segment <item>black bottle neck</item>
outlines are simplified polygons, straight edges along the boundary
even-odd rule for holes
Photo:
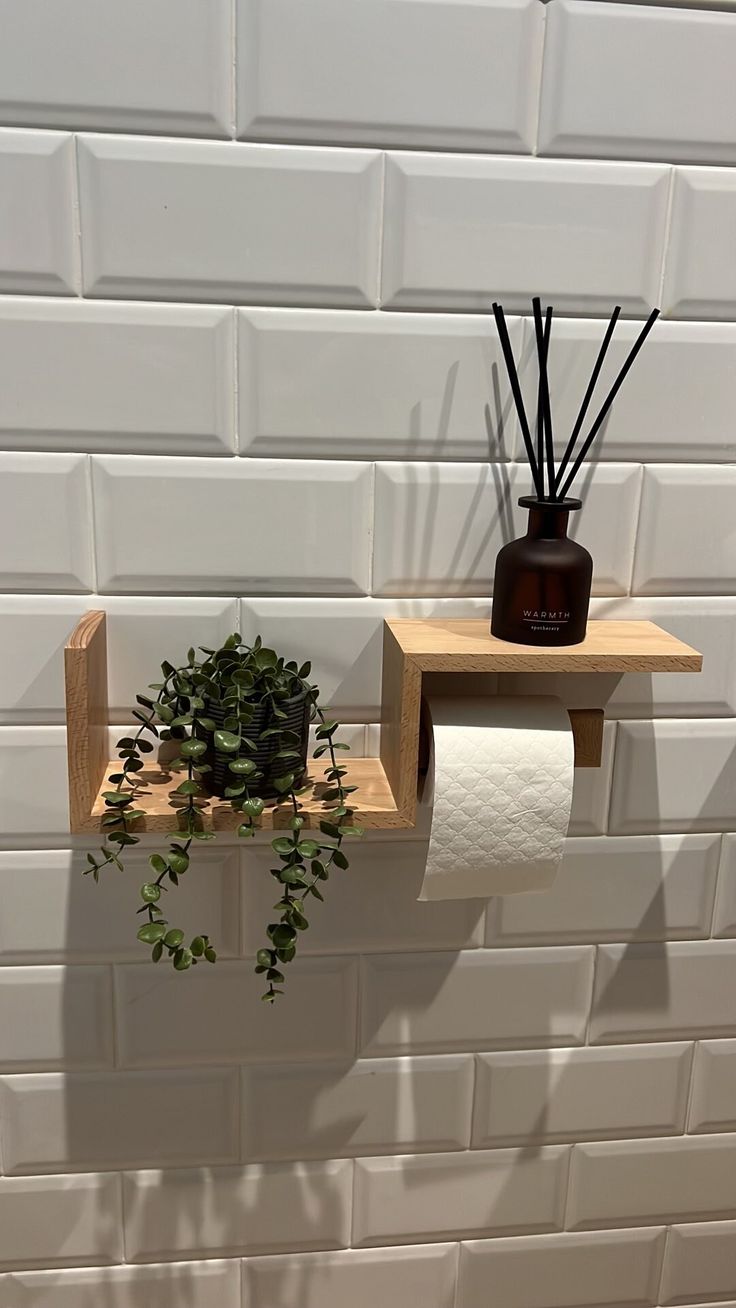
[[[527,539],[566,539],[570,511],[581,508],[581,500],[567,499],[558,502],[541,500],[530,496],[524,496],[519,499],[520,506],[527,508],[529,512],[527,531]]]

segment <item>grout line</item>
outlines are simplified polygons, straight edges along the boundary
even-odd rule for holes
[[[237,8],[238,0],[231,0],[230,7],[230,61],[229,72],[230,80],[229,89],[230,129],[233,142],[237,139]]]
[[[98,594],[97,539],[94,489],[92,471],[92,455],[88,453],[85,457],[85,477],[86,487],[89,498],[89,520],[86,541],[88,550],[92,584],[91,594]]]
[[[231,311],[232,315],[232,341],[231,352],[232,372],[232,393],[230,398],[232,429],[234,444],[234,450],[230,453],[236,457],[242,456],[239,411],[240,386],[239,371],[240,336],[241,331],[240,320],[240,314],[237,307],[233,307]]]
[[[694,1096],[695,1078],[695,1073],[698,1048],[701,1040],[697,1039],[691,1043],[690,1059],[688,1081],[688,1088],[686,1098],[684,1118],[684,1125],[682,1135],[687,1136],[691,1135],[690,1128],[690,1122],[692,1102]]]
[[[546,59],[547,35],[547,25],[548,3],[544,0],[538,0],[542,5],[541,35],[539,40],[538,59],[538,77],[536,91],[533,124],[533,139],[531,149],[531,156],[537,158],[539,151],[539,137],[541,122],[542,94]]]
[[[71,161],[71,179],[72,187],[71,198],[75,237],[74,252],[74,273],[77,284],[77,298],[84,297],[84,276],[81,223],[81,195],[79,177],[79,139],[76,133],[72,136]]]
[[[640,546],[641,512],[642,514],[643,495],[646,464],[642,463],[639,465],[639,476],[637,490],[636,508],[633,535],[629,565],[626,597],[631,598],[633,594],[634,581],[636,570],[636,564]]]
[[[387,163],[388,155],[384,150],[381,157],[381,174],[379,192],[379,222],[377,264],[377,284],[375,290],[375,308],[380,308],[382,304],[383,274],[386,216],[385,208]]]
[[[721,882],[724,875],[723,871],[723,867],[725,856],[725,844],[724,833],[721,833],[719,845],[718,857],[715,880],[715,885],[709,921],[708,932],[708,939],[713,940],[716,920],[716,915],[721,897]]]
[[[374,561],[376,530],[376,488],[377,466],[374,460],[370,465],[370,477],[368,493],[368,573],[367,580],[368,586],[366,598],[372,598],[374,586]]]
[[[671,236],[672,217],[677,168],[673,165],[670,169],[669,183],[663,235],[662,254],[658,290],[658,302],[661,307],[663,301],[665,277],[668,260],[670,238]]]
[[[671,1239],[671,1226],[665,1226],[665,1236],[663,1244],[661,1262],[659,1268],[659,1274],[657,1281],[656,1304],[662,1303],[662,1294],[665,1268],[667,1257],[668,1249]]]

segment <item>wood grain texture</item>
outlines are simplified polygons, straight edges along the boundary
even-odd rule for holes
[[[70,637],[64,650],[70,826],[72,832],[82,830],[107,772],[108,754],[108,725],[106,616],[104,611],[94,610],[84,615]]]
[[[484,619],[452,620],[391,620],[386,623],[404,652],[424,672],[608,672],[701,671],[702,654],[649,621],[608,620],[589,622],[585,641],[573,646],[541,647],[512,644],[492,636]]]
[[[601,766],[603,741],[604,713],[603,709],[568,709],[574,742],[574,767],[579,768],[596,768]]]
[[[352,758],[348,756],[346,765],[349,771],[347,780],[359,788],[353,797],[356,807],[355,821],[367,828],[399,828],[411,825],[399,813],[380,759]],[[133,830],[137,832],[173,832],[177,825],[177,807],[172,803],[169,792],[181,781],[181,775],[153,765],[137,774],[142,784],[135,797],[135,806],[146,813]],[[310,760],[308,780],[312,791],[300,798],[301,812],[305,819],[305,827],[317,827],[321,818],[329,818],[330,806],[319,798],[327,785],[324,774],[331,765]],[[201,807],[202,828],[226,831],[233,830],[242,822],[242,815],[234,812],[226,801],[213,798]],[[286,828],[294,812],[290,802],[279,805],[269,803],[255,826],[263,829]],[[100,793],[109,788],[104,782],[79,830],[97,831],[106,807]],[[119,761],[113,760],[106,765],[104,772],[117,769]]]
[[[384,624],[380,757],[398,810],[406,824],[413,825],[415,820],[421,695],[421,671],[411,659],[407,658],[388,624]]]

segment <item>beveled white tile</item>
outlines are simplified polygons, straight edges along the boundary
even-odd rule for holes
[[[717,1298],[720,1304],[726,1296],[731,1296],[723,1308],[733,1308],[733,1297],[736,1293],[736,1260],[734,1256],[734,1242],[736,1238],[736,1222],[710,1222],[701,1224],[697,1223],[672,1227],[668,1235],[660,1297],[662,1305],[681,1304]]]
[[[651,620],[703,653],[703,667],[699,673],[658,674],[627,673],[616,680],[606,701],[606,715],[614,718],[699,717],[733,716],[736,711],[736,600],[728,596],[666,597],[643,596],[594,600],[591,605],[591,618]],[[581,677],[576,684],[582,688]]]
[[[736,114],[736,100],[732,70],[736,54],[736,29],[729,14],[581,0],[563,0],[547,13],[544,73],[540,113],[539,150],[544,154],[736,163],[736,144],[727,126]],[[696,98],[683,95],[683,71],[690,65],[707,70]],[[619,76],[623,63],[626,68],[625,88]]]
[[[371,1055],[496,1048],[570,1045],[583,1043],[590,994],[593,950],[585,946],[542,950],[469,951],[458,954],[425,954],[412,957],[389,955],[367,957],[363,960],[360,1053]]]
[[[42,1173],[139,1167],[238,1162],[238,1074],[235,1068],[150,1072],[72,1073],[0,1077],[0,1116],[3,1120],[3,1163],[6,1174]]]
[[[716,465],[665,465],[645,468],[632,590],[641,594],[728,593],[736,588],[736,542],[730,532],[724,528],[736,488],[736,468]]]
[[[557,1230],[562,1228],[568,1161],[568,1148],[549,1146],[530,1151],[508,1150],[455,1154],[359,1159],[355,1165],[353,1242],[356,1246],[385,1245],[513,1231]]]
[[[353,306],[364,307],[376,303],[381,169],[380,155],[369,151],[338,151],[225,143],[83,136],[78,143],[85,294],[104,296]]]
[[[657,302],[670,176],[666,166],[442,155],[394,154],[387,160],[382,301],[388,308],[486,310],[496,297],[511,311],[528,311],[531,296],[541,294],[566,313],[609,313],[612,302],[619,302],[627,313],[640,315]]]
[[[354,594],[368,590],[369,569],[371,468],[367,464],[269,460],[236,460],[141,458],[134,456],[92,456],[97,539],[98,584],[101,590],[184,591],[311,591]],[[196,530],[178,533],[176,551],[160,549],[160,507],[163,496],[173,498],[180,519],[196,525]],[[126,530],[132,516],[137,524],[134,535]]]
[[[472,1138],[473,1148],[487,1148],[502,1144],[528,1145],[533,1140],[558,1141],[623,1137],[672,1135],[684,1132],[692,1050],[689,1044],[537,1051],[478,1055]]]
[[[317,1157],[332,1157],[460,1149],[469,1145],[474,1073],[473,1056],[448,1056],[413,1059],[374,1059],[348,1064],[243,1068],[242,1158],[246,1161]]]
[[[528,493],[529,471],[519,465],[455,463],[379,463],[376,468],[373,591],[380,595],[487,594],[492,585],[497,552],[505,543],[526,531],[527,513],[516,504],[519,496]],[[590,487],[585,490],[586,504],[578,522],[571,524],[571,535],[590,550],[594,560],[593,589],[597,594],[618,594],[629,589],[641,476],[638,465],[610,465],[596,468]]]
[[[0,916],[0,963],[106,962],[124,959],[140,962],[145,958],[145,948],[136,938],[137,886],[149,878],[148,850],[128,850],[125,861],[126,875],[102,874],[98,885],[82,875],[86,862],[86,845],[77,849],[0,851],[0,899],[5,909]],[[239,872],[237,850],[223,846],[217,849],[198,849],[189,869],[176,891],[176,922],[187,934],[208,933],[221,957],[238,953]]]
[[[709,936],[720,850],[720,839],[717,835],[663,836],[601,837],[569,840],[553,885],[542,895],[497,896],[488,906],[487,944],[538,944],[594,941],[659,940]]]
[[[733,353],[736,343],[736,323],[677,322],[658,319],[625,379],[591,451],[598,460],[731,462],[736,451],[729,401]],[[572,432],[608,323],[606,319],[554,318],[548,355],[556,451],[560,457]],[[582,431],[580,447],[643,326],[643,320],[618,320]],[[536,415],[538,374],[533,322],[526,318],[524,346],[521,357],[526,409],[531,418]],[[578,9],[592,7],[587,0],[564,0]],[[636,7],[638,12],[664,12],[648,6]],[[523,458],[523,447],[517,443],[517,457]],[[603,7],[602,0],[594,0],[596,8]],[[606,0],[605,9],[615,8]]]
[[[120,1180],[119,1176],[86,1174],[75,1176],[0,1178],[0,1267],[65,1266],[80,1264],[105,1265],[121,1261],[123,1255]]]
[[[733,797],[736,792],[736,722],[732,719],[665,719],[653,722],[619,722],[611,803],[609,829],[612,834],[636,834],[646,832],[724,831],[733,825]]]
[[[696,1046],[688,1130],[692,1133],[715,1131],[731,1131],[736,1129],[736,1040],[700,1041]]]
[[[377,1303],[421,1303],[424,1308],[454,1308],[457,1258],[456,1245],[436,1244],[382,1249],[250,1258],[243,1262],[244,1308],[260,1308],[264,1305],[277,1305],[281,1308],[347,1308],[374,1308]]]
[[[233,312],[209,307],[70,302],[65,300],[9,298],[0,302],[0,435],[5,448],[97,450],[117,453],[230,454],[235,448],[233,409]]]
[[[312,664],[311,679],[319,683],[322,701],[335,708],[343,723],[355,719],[372,723],[380,719],[383,618],[475,618],[490,622],[491,603],[488,599],[468,597],[411,599],[383,598],[338,599],[293,597],[283,598],[250,596],[241,600],[240,628],[244,638],[250,640],[260,633],[265,641],[302,662],[308,659]]]
[[[419,146],[433,148],[531,152],[534,140],[543,28],[543,11],[527,0],[502,0],[465,7],[461,21],[452,2],[397,4],[383,0],[367,5],[344,5],[343,0],[318,0],[307,9],[297,0],[238,0],[238,135],[255,139]]]
[[[599,768],[587,769],[575,769],[571,813],[568,831],[570,836],[600,835],[606,831],[617,726],[615,722],[604,722],[601,763]]]
[[[152,972],[151,963],[119,966],[116,971],[116,998],[120,1064],[133,1067],[249,1061],[282,1062],[349,1059],[354,1054],[356,1009],[356,967],[351,959],[306,959],[290,964],[284,1001],[271,1006],[261,1003],[262,979],[254,974],[252,964],[218,961],[216,965],[179,975],[172,970]],[[165,1042],[159,1037],[162,1030],[166,1031]]]
[[[8,293],[66,295],[75,293],[77,280],[77,256],[73,217],[73,140],[68,134],[18,131],[0,129],[0,189],[7,200],[0,214],[0,291]]]
[[[428,857],[426,840],[383,841],[379,847],[370,839],[352,845],[348,853],[351,867],[346,871],[333,870],[324,892],[324,903],[316,905],[310,920],[310,928],[299,940],[300,953],[354,953],[467,948],[482,943],[485,902],[472,900],[437,903],[417,902]],[[243,905],[243,950],[250,956],[262,945],[263,926],[274,900],[274,883],[268,872],[275,859],[270,849],[253,848],[243,853],[242,901]]]
[[[89,491],[87,460],[84,455],[0,452],[0,586],[6,590],[54,590],[87,591],[93,589],[92,546],[92,517]]]
[[[599,945],[589,1038],[592,1044],[736,1034],[736,1015],[731,1001],[736,977],[736,943],[709,941],[637,945]]]
[[[498,336],[488,315],[358,313],[347,311],[254,309],[239,312],[239,395],[241,451],[254,455],[289,455],[295,457],[440,458],[502,460],[513,457],[517,448],[517,425]],[[509,335],[516,355],[521,354],[522,326],[520,319],[509,319]]]
[[[29,0],[22,10],[8,2],[2,5],[3,44],[0,53],[0,119],[6,123],[221,136],[229,134],[230,14],[226,0],[213,0],[204,7],[195,0],[159,0],[153,8],[143,0],[132,0],[123,7],[112,6],[109,11],[92,0],[67,0],[62,10],[53,0]]]
[[[97,1068],[111,1065],[113,1056],[111,974],[108,967],[40,967],[0,967],[0,1069],[10,1072],[35,1069],[72,1068]]]
[[[19,1271],[7,1275],[7,1308],[103,1308],[152,1308],[181,1308],[181,1304],[196,1303],[197,1308],[240,1308],[240,1266],[236,1260],[225,1261],[209,1260],[198,1263],[180,1263],[172,1265],[153,1265],[137,1268],[129,1267],[78,1269],[60,1272]],[[6,1291],[0,1279],[0,1290]]]
[[[25,840],[30,835],[68,838],[69,828],[66,734],[63,727],[29,727],[0,727],[0,792],[4,796],[0,814],[0,834],[6,845],[13,839]]]
[[[670,232],[665,267],[663,298],[664,313],[671,317],[730,319],[736,318],[736,271],[730,258],[730,234],[736,213],[736,179],[732,168],[678,168],[675,175]]]
[[[163,656],[178,663],[194,638],[210,645],[221,642],[238,627],[237,600],[221,598],[184,598],[105,596],[1,595],[0,600],[0,642],[7,653],[0,693],[0,724],[62,723],[65,719],[64,700],[63,647],[86,609],[104,609],[107,614],[108,670],[108,697],[111,717],[124,722],[138,694],[158,675]]]
[[[125,1240],[127,1256],[133,1263],[172,1258],[181,1252],[197,1255],[282,1252],[303,1249],[346,1247],[349,1241],[352,1165],[350,1160],[325,1162],[253,1164],[249,1167],[130,1172],[124,1175]]]
[[[717,937],[736,937],[736,836],[726,833],[722,838],[721,860],[718,875],[718,884],[713,922],[713,935]]]
[[[679,1219],[716,1218],[736,1214],[736,1136],[712,1136],[695,1139],[686,1138],[607,1143],[578,1144],[573,1146],[567,1218],[567,1225],[573,1229],[645,1225]]]
[[[664,1232],[655,1228],[629,1232],[605,1232],[598,1234],[569,1234],[532,1236],[465,1242],[461,1245],[457,1308],[476,1308],[485,1301],[490,1285],[498,1303],[506,1308],[591,1308],[608,1305],[613,1290],[617,1305],[641,1305],[655,1303],[663,1250]]]

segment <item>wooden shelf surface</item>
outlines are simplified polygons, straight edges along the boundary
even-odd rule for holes
[[[354,796],[356,806],[355,821],[366,828],[398,828],[410,825],[399,813],[381,761],[377,758],[356,758],[346,755],[350,783],[359,786]],[[135,797],[135,807],[145,812],[145,818],[140,819],[135,829],[141,832],[174,832],[177,827],[177,806],[171,802],[170,793],[183,776],[155,765],[137,774],[143,783]],[[318,827],[321,817],[329,818],[330,806],[321,801],[320,794],[326,787],[324,774],[328,766],[310,759],[308,780],[312,791],[300,797],[301,812],[305,819],[305,827]],[[235,813],[227,802],[219,799],[208,800],[200,809],[204,829],[227,831],[234,830],[243,820],[242,815]],[[269,804],[254,825],[259,829],[278,829],[286,827],[293,811],[290,803],[274,804]],[[102,792],[115,788],[103,781],[91,810],[81,829],[95,831],[100,830],[100,818],[107,811]],[[120,769],[119,759],[114,758],[105,769],[105,776]]]
[[[600,673],[651,672],[697,672],[702,668],[702,654],[649,621],[605,620],[589,622],[585,641],[572,646],[542,647],[512,644],[491,636],[487,620],[476,619],[458,620],[428,619],[424,620],[387,620],[387,625],[403,653],[423,672],[596,672]]]

